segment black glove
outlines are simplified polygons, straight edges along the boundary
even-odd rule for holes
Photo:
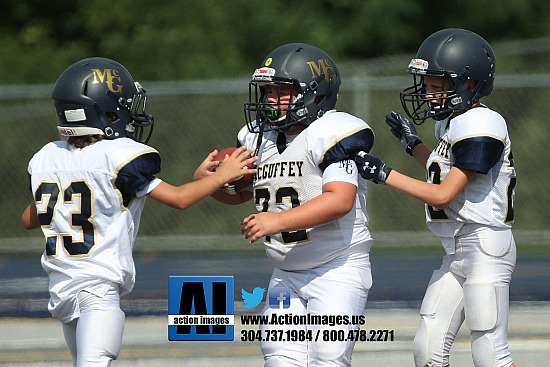
[[[417,134],[415,126],[406,118],[399,113],[392,111],[390,115],[386,115],[385,122],[389,125],[394,136],[396,136],[407,153],[412,156],[412,152],[415,146],[422,143]]]
[[[363,151],[357,153],[354,159],[359,170],[359,173],[364,179],[369,180],[377,184],[385,184],[385,182],[392,169],[389,167],[379,158],[368,154]]]

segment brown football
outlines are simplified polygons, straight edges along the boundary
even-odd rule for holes
[[[229,184],[234,186],[236,192],[240,192],[252,183],[254,175],[243,175],[237,179],[229,183]],[[219,151],[214,159],[222,163],[225,159],[226,155],[230,155],[238,148],[234,147],[229,147]],[[247,168],[256,168],[252,165],[248,165]]]

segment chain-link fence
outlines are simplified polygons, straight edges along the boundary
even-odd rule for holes
[[[243,126],[243,103],[248,100],[248,79],[243,79],[220,80],[153,82],[141,81],[148,93],[148,111],[155,115],[156,125],[150,144],[159,150],[163,160],[160,178],[174,184],[190,181],[195,169],[211,150],[235,145],[237,131]],[[516,228],[526,230],[548,230],[550,199],[549,186],[546,180],[550,178],[547,159],[550,125],[547,120],[547,104],[550,99],[550,74],[497,75],[494,94],[484,99],[484,103],[502,114],[507,121],[511,137],[518,178],[515,204]],[[39,231],[24,231],[20,218],[23,209],[33,199],[28,188],[27,165],[32,155],[48,141],[58,139],[55,114],[50,98],[52,85],[0,85],[0,152],[0,164],[3,186],[1,193],[0,239],[41,235]],[[425,171],[403,152],[384,122],[384,116],[391,110],[401,110],[398,92],[413,81],[408,77],[370,77],[362,73],[361,68],[355,67],[344,73],[338,108],[356,115],[369,123],[375,131],[376,141],[372,153],[382,157],[388,165],[423,180]],[[210,198],[181,213],[150,200],[144,212],[140,234],[145,235],[221,235],[238,234],[240,218],[256,210],[251,203],[235,206],[225,206]],[[391,189],[371,184],[369,188],[369,210],[371,231],[425,231],[423,204]],[[434,146],[433,122],[427,122],[417,130],[423,140]]]

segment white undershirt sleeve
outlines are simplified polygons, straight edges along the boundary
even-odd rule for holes
[[[162,182],[162,180],[158,178],[154,178],[145,188],[136,193],[136,197],[140,197],[148,194]]]
[[[356,164],[353,160],[344,160],[339,162],[333,163],[328,166],[323,173],[323,185],[332,182],[346,182],[358,186],[358,172]]]

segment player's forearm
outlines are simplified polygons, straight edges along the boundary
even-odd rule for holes
[[[174,186],[164,182],[162,182],[152,191],[147,195],[151,198],[164,204],[176,209],[183,210],[188,208],[203,199],[209,196],[223,185],[225,185],[224,178],[219,175],[215,174],[214,175],[210,175],[200,180],[184,184],[180,186]]]
[[[402,174],[396,170],[392,170],[385,182],[387,186],[392,187],[417,199],[427,204],[440,209],[445,209],[456,197],[460,193],[468,181],[467,177],[462,175],[458,171],[453,171],[453,175],[449,174],[445,180],[440,184],[433,184],[418,180]]]
[[[414,147],[413,152],[412,150],[412,155],[415,159],[421,166],[425,167],[427,161],[431,153],[431,151],[424,143],[420,143]]]
[[[180,197],[182,202],[187,204],[186,205],[183,209],[184,209],[194,204],[211,195],[227,182],[227,179],[225,179],[216,174],[208,176],[201,180],[190,183],[191,187],[187,187],[187,185],[180,186]]]
[[[430,205],[435,205],[434,198],[434,193],[431,189],[430,184],[415,179],[402,174],[396,170],[392,170],[387,178],[385,182],[386,185],[411,196],[421,201]]]

